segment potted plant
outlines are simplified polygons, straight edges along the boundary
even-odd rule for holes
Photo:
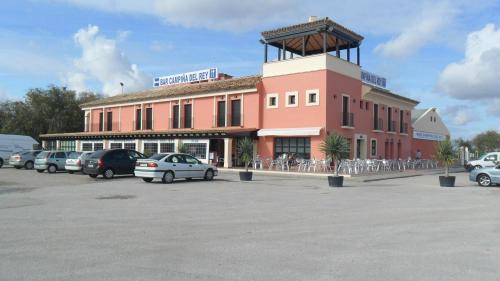
[[[181,142],[178,146],[178,153],[188,154],[189,150],[188,152],[188,148],[186,144],[182,143]]]
[[[240,158],[243,163],[244,163],[245,167],[245,172],[240,172],[239,174],[241,182],[242,181],[251,181],[253,173],[248,170],[248,168],[252,160],[253,152],[253,141],[250,137],[246,137],[244,138],[239,140],[238,145],[237,145]]]
[[[436,151],[435,158],[438,162],[444,166],[445,170],[445,176],[439,176],[440,187],[454,187],[455,183],[455,176],[449,176],[449,167],[453,164],[456,159],[456,153],[454,148],[450,140],[447,139],[439,142],[436,146]]]
[[[336,132],[329,134],[321,144],[320,150],[325,153],[326,157],[330,157],[334,164],[334,176],[328,176],[329,187],[342,187],[344,178],[343,176],[339,176],[338,172],[339,168],[340,161],[348,157],[349,148],[349,144],[347,139],[341,135]]]

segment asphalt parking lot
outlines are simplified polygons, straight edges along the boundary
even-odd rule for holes
[[[51,174],[2,167],[0,176],[0,280],[283,280],[497,280],[500,272],[500,187],[483,188],[468,182],[466,173],[457,174],[457,188],[439,188],[436,175],[371,182],[347,181],[347,188],[329,188],[324,178],[314,178],[257,176],[255,181],[247,183],[238,182],[236,174],[221,174],[216,181],[182,181],[169,185],[158,183],[148,184],[137,178],[125,177],[112,180],[92,179],[85,175]]]

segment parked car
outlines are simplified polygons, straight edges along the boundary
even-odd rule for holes
[[[8,164],[10,156],[14,153],[18,153],[18,152],[30,150],[37,148],[38,144],[33,138],[29,136],[19,135],[14,135],[0,134],[0,169],[4,164]]]
[[[489,186],[493,184],[500,185],[500,165],[498,165],[494,167],[489,167],[476,169],[472,170],[469,175],[469,180],[477,183],[482,186]]]
[[[201,161],[190,155],[184,154],[157,154],[147,159],[142,159],[137,161],[134,173],[136,177],[142,178],[146,182],[151,182],[156,178],[161,179],[163,183],[172,183],[177,178],[184,178],[188,179],[197,178],[202,178],[206,180],[213,180],[214,177],[218,175],[218,171],[216,167],[207,164],[203,164]]]
[[[469,172],[473,169],[475,169],[487,167],[494,167],[497,165],[497,161],[500,161],[500,152],[491,152],[485,154],[478,159],[476,160],[470,161],[466,164],[466,168]]]
[[[16,169],[20,169],[24,167],[26,169],[30,170],[34,168],[34,164],[36,156],[42,151],[40,150],[32,150],[28,151],[24,151],[12,154],[9,159],[9,165],[14,166]]]
[[[60,170],[65,170],[65,166],[66,160],[68,156],[71,152],[61,151],[43,151],[36,155],[34,168],[40,173],[43,173],[46,169],[50,173],[54,173]]]
[[[103,175],[104,179],[110,179],[117,175],[121,175],[134,174],[135,163],[139,159],[147,158],[143,154],[134,150],[122,149],[111,149],[109,150],[102,150],[95,152],[88,157],[83,168],[83,172],[93,178],[95,178],[99,175]]]
[[[82,171],[82,168],[85,163],[85,160],[94,152],[73,152],[69,154],[67,160],[66,158],[65,169],[69,172],[67,173],[73,174],[74,172],[78,172]]]

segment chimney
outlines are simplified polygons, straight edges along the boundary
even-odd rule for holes
[[[318,20],[318,17],[316,16],[310,16],[308,20],[308,22],[313,22]]]

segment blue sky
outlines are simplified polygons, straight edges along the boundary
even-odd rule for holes
[[[311,4],[295,0],[255,0],[250,2],[213,0],[209,1],[177,0],[164,1],[156,0],[133,1],[95,0],[49,0],[15,1],[2,1],[0,12],[0,99],[21,99],[28,89],[53,84],[80,90],[89,90],[107,94],[119,94],[119,81],[125,81],[125,91],[134,91],[150,87],[152,77],[216,66],[222,72],[238,76],[260,73],[264,50],[258,41],[262,30],[303,22],[311,15],[327,16],[365,36],[361,50],[363,68],[388,78],[388,89],[421,101],[420,107],[437,107],[454,136],[469,137],[489,129],[500,131],[500,27],[500,1],[413,1],[406,3],[392,0],[378,1],[355,1],[319,0]]]

